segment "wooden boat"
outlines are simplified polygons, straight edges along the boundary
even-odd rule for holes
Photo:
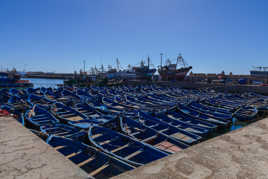
[[[196,134],[194,134],[185,130],[175,127],[165,122],[163,122],[154,117],[143,112],[139,112],[139,119],[138,117],[139,122],[140,122],[146,126],[159,132],[170,137],[180,141],[188,145],[192,145],[199,142],[202,138],[202,137]]]
[[[51,126],[55,124],[61,122],[57,119],[44,108],[43,107],[39,105],[35,105],[32,109],[27,111],[24,116],[23,123],[23,125],[32,127],[32,128],[40,130],[41,127],[44,126]]]
[[[168,136],[158,132],[155,130],[145,126],[143,124],[131,119],[127,118],[122,118],[122,117],[118,120],[120,120],[120,128],[123,133],[136,139],[143,142],[153,146],[168,153],[174,153],[186,148],[189,147],[189,146],[179,141],[169,137]]]
[[[117,158],[132,165],[137,167],[149,163],[153,161],[164,157],[168,155],[168,154],[150,146],[150,145],[138,141],[134,139],[127,136],[106,128],[98,126],[93,125],[89,127],[88,136],[90,141],[94,146],[111,155],[112,156]]]
[[[108,106],[113,106],[111,107],[116,108],[120,110],[124,110],[125,108],[132,109],[136,109],[139,107],[136,107],[124,104],[118,103],[114,101],[113,100],[106,97],[103,97],[102,99],[102,103]]]
[[[174,119],[165,114],[161,113],[163,114],[159,113],[161,114],[156,115],[155,118],[161,121],[173,126],[184,130],[201,136],[206,136],[211,131],[207,128],[201,127],[199,127],[196,125],[191,124],[183,122],[179,120]]]
[[[184,113],[176,107],[175,107],[166,111],[164,114],[170,118],[180,121],[189,125],[194,126],[196,127],[205,129],[211,131],[215,131],[218,126],[215,124],[205,121],[201,120],[198,118],[193,117],[185,113]]]
[[[8,102],[9,97],[10,97],[8,89],[3,88],[5,89],[0,89],[0,104],[4,104]]]
[[[118,117],[118,115],[111,113],[110,113],[106,111],[99,110],[98,108],[95,108],[85,103],[78,103],[72,108],[74,109],[85,116],[91,120],[92,118],[92,122],[96,124],[103,125],[113,120]]]
[[[89,119],[88,117],[72,108],[67,106],[62,103],[56,102],[51,106],[51,110],[50,111],[62,122],[66,124],[72,125],[83,129],[87,129],[91,123],[98,123],[98,121],[94,119]]]
[[[29,109],[32,107],[25,102],[25,101],[20,98],[16,96],[10,96],[10,97],[7,103],[3,105],[2,104],[2,109],[4,109],[8,111],[10,113],[18,116],[23,113],[24,113]]]
[[[43,96],[43,95],[40,90],[40,88],[28,88],[27,87],[26,92],[28,95],[33,94]]]
[[[193,102],[189,104],[188,103],[188,107],[198,112],[203,113],[213,118],[224,121],[232,120],[232,114],[228,113],[223,113],[209,109],[201,105],[200,106],[197,102]]]
[[[52,114],[47,111],[48,110],[39,105],[35,105],[31,110],[29,110],[25,113],[23,121],[22,121],[25,126],[29,126],[35,129],[41,130],[39,129],[43,126],[53,126],[53,124],[61,122],[59,120],[55,118]]]
[[[89,89],[85,88],[81,88],[83,89],[77,89],[77,95],[80,97],[81,101],[85,102],[89,104],[91,104],[95,106],[97,106],[101,105],[102,101],[102,96],[100,95],[93,95],[89,93]]]
[[[27,99],[27,102],[32,106],[33,106],[37,104],[44,106],[47,105],[45,106],[53,104],[55,101],[50,100],[46,98],[43,96],[36,95],[34,94],[30,94]]]
[[[49,137],[50,136],[58,136],[66,138],[69,138],[77,140],[84,140],[86,138],[87,134],[85,131],[81,130],[80,129],[69,125],[58,123],[54,123],[51,125],[41,126],[40,129],[41,133]]]
[[[68,106],[72,106],[77,103],[80,103],[81,101],[80,97],[67,90],[61,89],[61,88],[56,91],[54,89],[54,91],[50,89],[51,90],[47,90],[45,97],[50,100],[59,102],[64,104]]]
[[[230,120],[226,121],[228,120],[221,120],[213,118],[210,116],[206,114],[188,107],[189,106],[186,106],[179,104],[179,109],[184,113],[188,114],[188,115],[199,119],[202,120],[215,124],[219,126],[226,126],[230,125],[231,121]]]
[[[10,90],[9,88],[9,93],[11,96],[15,96],[20,99],[25,100],[27,99],[28,95],[26,91],[21,89],[20,90],[15,88],[11,88]]]
[[[53,148],[62,154],[68,159],[87,172],[89,176],[93,177],[97,179],[109,178],[120,174],[127,171],[134,169],[134,167],[124,162],[110,156],[92,147],[80,142],[60,137],[51,136],[47,139],[47,143],[51,145]]]
[[[250,121],[254,119],[256,118],[254,117],[256,117],[258,113],[258,109],[256,107],[250,106],[244,106],[240,108],[234,113],[234,115],[238,120],[243,121]]]
[[[194,107],[205,110],[206,111],[208,111],[216,113],[224,114],[232,116],[232,112],[226,109],[217,107],[210,106],[200,103],[196,102],[192,102],[191,105],[193,107]]]

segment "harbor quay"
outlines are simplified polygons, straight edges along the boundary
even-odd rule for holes
[[[79,179],[83,179],[88,177],[87,173],[82,170],[55,150],[48,145],[42,140],[37,136],[17,122],[17,120],[12,117],[0,117],[0,179],[20,178],[29,179],[31,178],[40,179],[44,178],[49,179],[56,179],[54,178],[63,179],[68,178]]]

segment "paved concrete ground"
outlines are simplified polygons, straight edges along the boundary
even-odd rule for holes
[[[191,147],[181,152],[172,155],[166,158],[159,160],[116,177],[116,179],[126,178],[129,179],[152,179],[181,178],[208,179],[212,178],[223,179],[268,179],[268,118],[265,119],[257,122],[246,127],[199,144]]]
[[[78,179],[87,177],[86,173],[70,161],[66,159],[59,153],[52,148],[44,142],[38,137],[33,134],[27,129],[23,127],[15,120],[11,118],[6,118],[0,117],[0,179],[16,178],[47,179],[51,178],[56,179],[74,178]]]

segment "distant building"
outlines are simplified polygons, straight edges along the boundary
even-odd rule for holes
[[[256,77],[268,77],[268,71],[261,71],[253,70],[251,71],[250,72],[251,76]]]
[[[268,83],[268,67],[255,67],[255,69],[250,71],[251,79],[252,77],[255,81],[256,83],[256,81],[259,82]]]

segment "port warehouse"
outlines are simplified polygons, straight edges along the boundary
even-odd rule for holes
[[[225,79],[230,82],[235,83],[239,83],[237,82],[241,79],[244,79],[246,83],[246,84],[250,84],[254,81],[259,81],[266,84],[268,83],[268,72],[264,73],[259,73],[259,71],[251,71],[251,74],[249,75],[243,75],[233,74],[231,73],[227,75],[223,73],[215,74],[217,73],[207,73],[209,74],[203,73],[193,73],[191,72],[186,78],[187,81],[200,81],[209,80],[212,82],[214,79],[217,83],[217,80],[221,79]]]

